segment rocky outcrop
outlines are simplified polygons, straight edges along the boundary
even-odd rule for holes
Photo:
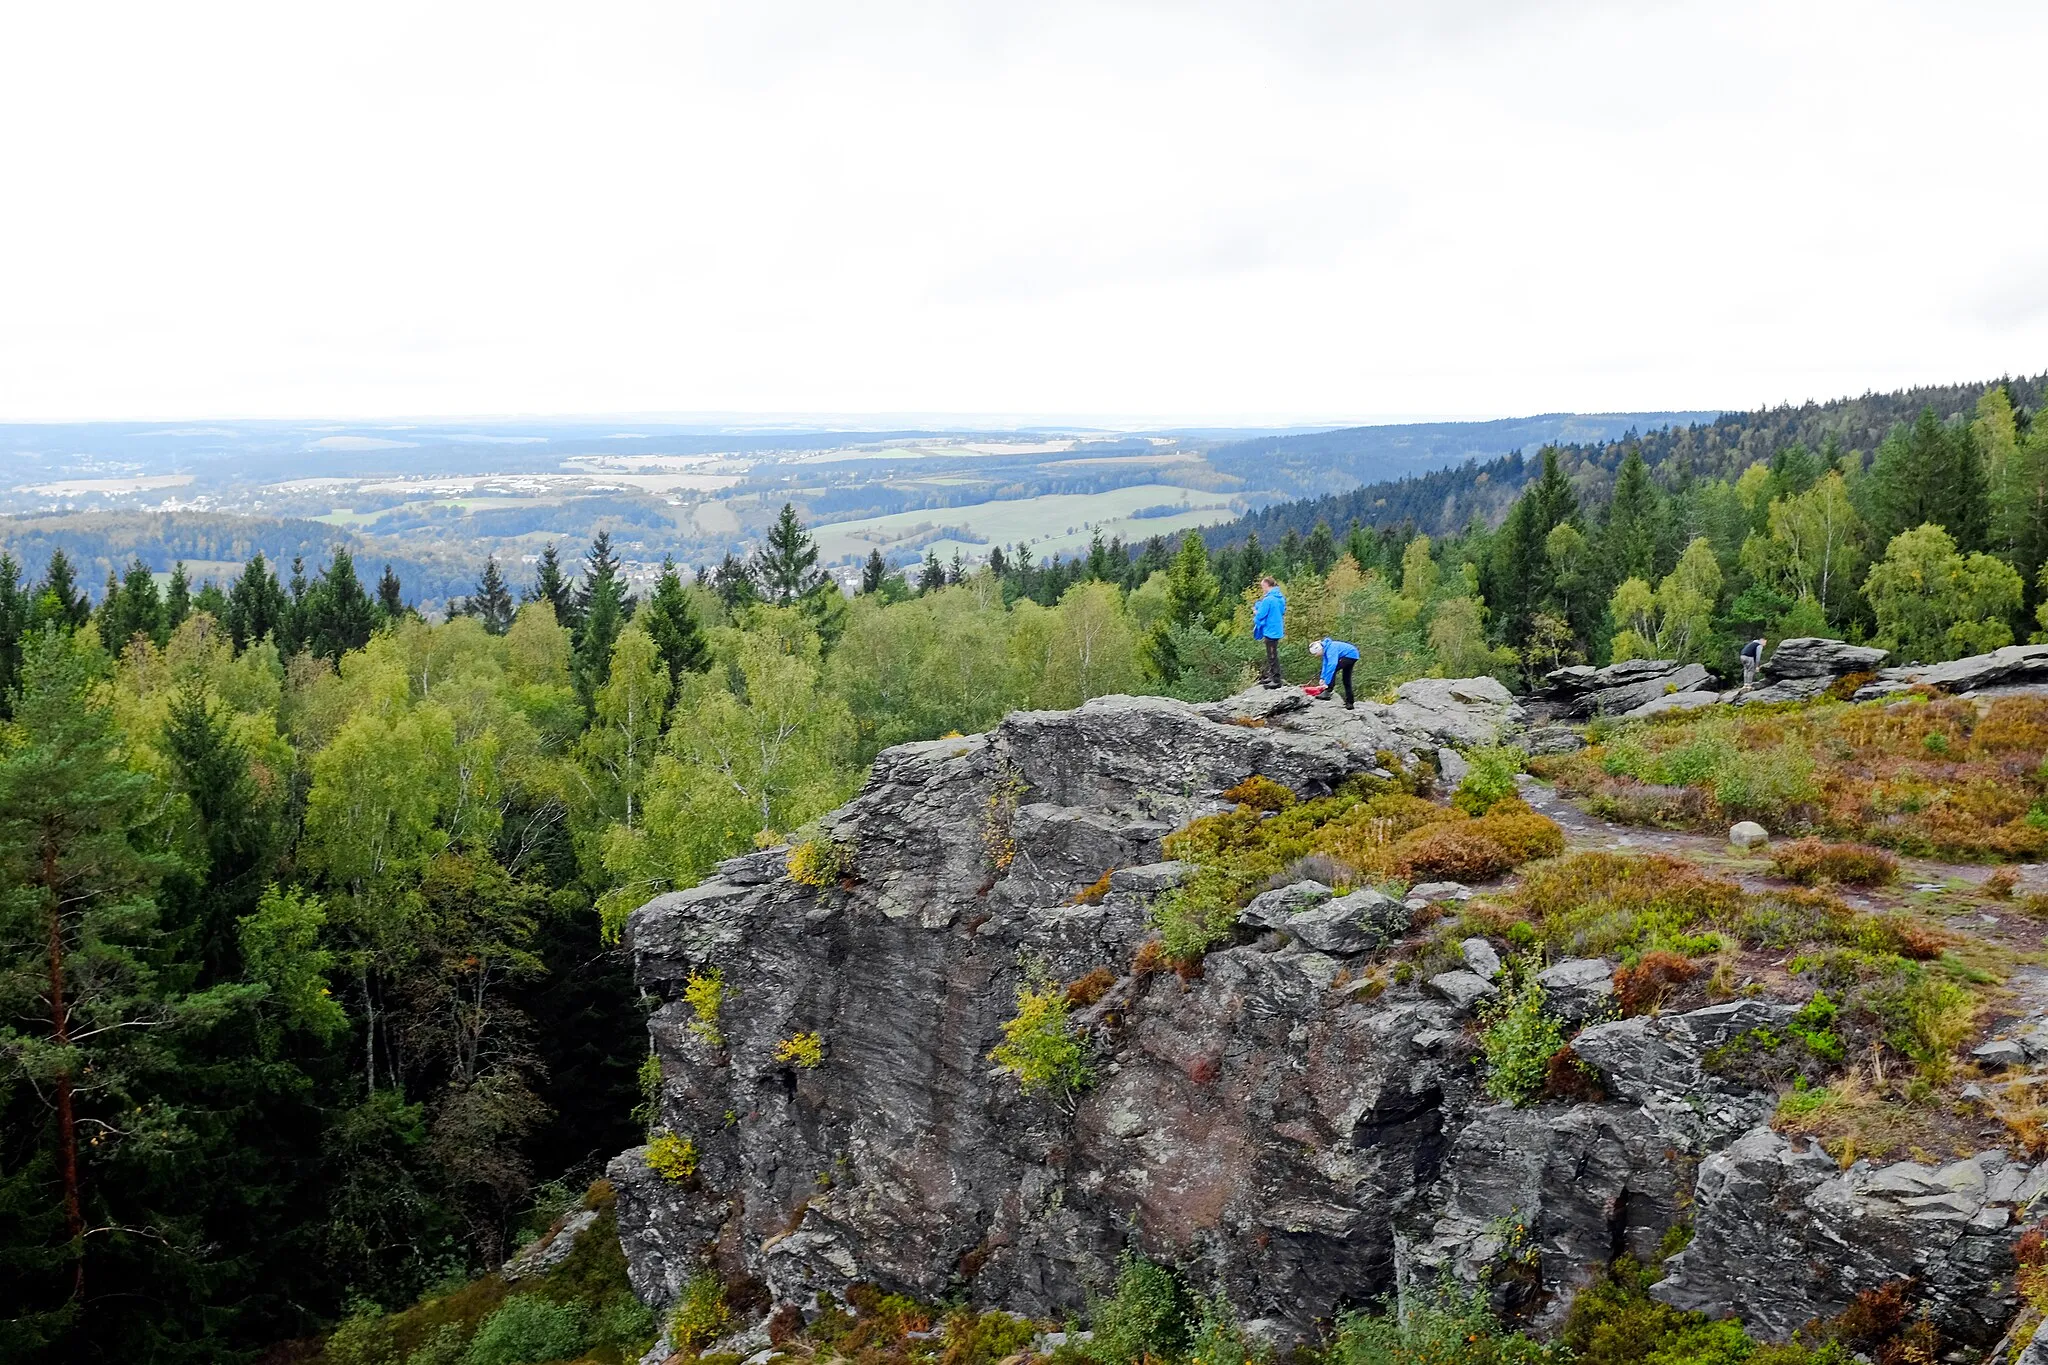
[[[1706,692],[1712,676],[1703,666],[1668,660],[1628,660],[1599,668],[1572,666],[1555,669],[1544,676],[1542,690],[1527,704],[1531,717],[1538,720],[1585,719],[1605,715],[1627,715],[1674,696]]]
[[[1878,679],[1854,693],[1857,700],[1870,700],[1924,686],[1953,694],[1970,694],[1988,689],[2048,683],[2048,644],[2011,645],[1988,653],[1928,666],[1914,664],[1880,670]]]
[[[1758,1127],[1701,1163],[1695,1195],[1698,1208],[1693,1241],[1667,1265],[1669,1273],[1651,1292],[1677,1307],[1739,1317],[1765,1335],[1782,1339],[1808,1321],[1839,1315],[1860,1294],[1910,1276],[1917,1296],[1945,1338],[1982,1347],[1991,1344],[2019,1305],[2011,1287],[2015,1228],[2048,1188],[2048,1169],[2012,1162],[2001,1153],[1986,1153],[1935,1167],[1906,1161],[1875,1168],[1866,1160],[1843,1172],[1831,1155]]]
[[[1823,694],[1845,676],[1870,673],[1888,656],[1882,648],[1852,645],[1832,638],[1797,637],[1781,641],[1759,668],[1760,684],[1723,693],[1721,701],[1733,703],[1768,703],[1810,700]]]
[[[1649,1256],[1695,1205],[1700,1229],[1668,1293],[1776,1336],[1884,1272],[1921,1277],[1963,1335],[2000,1322],[1999,1270],[2032,1178],[1980,1157],[1981,1189],[1945,1166],[1929,1174],[1951,1203],[1915,1203],[1919,1169],[1837,1173],[1768,1145],[1771,1099],[1714,1075],[1707,1053],[1755,1028],[1780,1027],[1797,1004],[1747,999],[1681,1014],[1611,1021],[1609,964],[1588,958],[1546,970],[1547,1007],[1579,1030],[1573,1044],[1607,1098],[1509,1109],[1485,1095],[1472,1007],[1500,988],[1499,944],[1475,937],[1424,981],[1386,971],[1376,957],[1458,886],[1444,883],[1408,901],[1297,879],[1260,896],[1193,978],[1137,970],[1150,904],[1190,874],[1162,856],[1161,838],[1256,772],[1310,797],[1385,764],[1429,765],[1448,742],[1484,743],[1512,735],[1521,710],[1488,680],[1465,680],[1351,710],[1264,690],[1206,707],[1148,698],[1101,698],[1069,713],[1018,713],[989,734],[901,746],[883,753],[859,796],[821,823],[850,861],[845,880],[817,888],[791,879],[783,849],[733,859],[700,887],[655,898],[629,919],[638,984],[660,1001],[648,1024],[663,1078],[655,1103],[657,1126],[689,1142],[695,1170],[657,1174],[637,1148],[610,1162],[622,1244],[636,1291],[663,1306],[707,1263],[758,1305],[813,1309],[853,1281],[1057,1318],[1079,1310],[1133,1241],[1286,1340],[1310,1337],[1333,1314],[1444,1272],[1487,1287],[1501,1307],[1540,1328],[1559,1322],[1574,1293],[1621,1249]],[[1075,1093],[1027,1094],[989,1059],[1024,985],[1073,983],[1072,1020],[1086,1031],[1094,1082]],[[1859,1259],[1834,1282],[1827,1219],[1849,1207]],[[815,1033],[823,1060],[805,1067],[780,1046]]]

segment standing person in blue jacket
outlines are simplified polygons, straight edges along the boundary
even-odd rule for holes
[[[1341,674],[1345,709],[1354,709],[1353,670],[1360,657],[1358,649],[1351,644],[1326,638],[1309,645],[1310,652],[1322,660],[1321,680],[1325,690],[1322,697],[1326,700],[1335,700],[1336,693],[1332,683],[1334,678]]]
[[[1260,579],[1265,592],[1255,606],[1253,616],[1253,637],[1264,642],[1266,656],[1260,679],[1266,688],[1277,688],[1283,685],[1278,653],[1278,644],[1284,637],[1285,598],[1271,575]]]

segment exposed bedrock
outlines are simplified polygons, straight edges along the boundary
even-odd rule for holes
[[[1980,1158],[1981,1185],[1949,1167],[1840,1171],[1764,1128],[1771,1097],[1723,1085],[1702,1066],[1705,1051],[1792,1008],[1749,1000],[1684,1015],[1591,1024],[1576,1043],[1609,1099],[1511,1110],[1484,1094],[1473,1020],[1430,984],[1367,981],[1365,971],[1415,913],[1372,892],[1337,899],[1312,882],[1274,893],[1195,979],[1132,972],[1150,901],[1186,878],[1159,841],[1253,773],[1312,796],[1391,760],[1434,766],[1446,745],[1488,743],[1519,726],[1523,713],[1496,683],[1437,682],[1393,704],[1343,707],[1263,690],[1205,708],[1157,699],[1101,698],[1069,713],[1018,713],[987,735],[900,746],[880,756],[864,791],[823,826],[853,856],[850,876],[824,888],[798,884],[778,849],[731,860],[705,885],[649,901],[627,927],[640,986],[661,1001],[648,1026],[662,1069],[656,1121],[695,1148],[695,1174],[670,1180],[632,1149],[611,1162],[622,1240],[637,1291],[662,1306],[705,1264],[766,1291],[753,1305],[809,1308],[855,1281],[1053,1317],[1080,1308],[1133,1243],[1284,1336],[1308,1336],[1334,1313],[1442,1273],[1487,1286],[1501,1307],[1540,1329],[1560,1321],[1574,1293],[1620,1251],[1652,1256],[1682,1218],[1699,1230],[1660,1293],[1779,1337],[1877,1278],[1915,1276],[1959,1341],[1993,1338],[2009,1315],[2010,1250],[2033,1174]],[[1114,983],[1078,998],[1096,1080],[1071,1098],[1028,1096],[989,1060],[1029,978],[1075,982],[1100,968]],[[1602,1011],[1604,963],[1556,964],[1554,1006],[1575,1025]],[[682,997],[687,980],[715,972],[724,985],[713,1022]],[[815,1068],[776,1059],[783,1041],[815,1032],[823,1048]],[[1464,956],[1476,982],[1492,951],[1478,939]],[[1935,1204],[1899,1190],[1924,1179],[1940,1186]],[[1074,900],[1114,871],[1095,904]]]

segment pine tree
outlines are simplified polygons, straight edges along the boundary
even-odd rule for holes
[[[175,563],[166,589],[164,601],[164,617],[166,633],[175,631],[192,612],[192,593],[184,562],[180,560]]]
[[[1545,546],[1550,533],[1556,526],[1577,520],[1577,498],[1560,466],[1555,448],[1544,448],[1540,475],[1524,489],[1492,544],[1481,573],[1482,595],[1509,644],[1519,647],[1528,638],[1533,617],[1551,598],[1554,586]]]
[[[1298,532],[1290,527],[1284,534],[1273,559],[1269,561],[1268,568],[1279,577],[1290,577],[1303,558],[1303,541]]]
[[[685,673],[707,671],[711,663],[709,646],[688,595],[682,585],[673,557],[664,557],[662,570],[641,617],[666,669],[670,684],[670,696],[679,695]]]
[[[573,592],[562,570],[556,545],[548,543],[539,556],[534,585],[524,594],[527,601],[547,603],[553,608],[558,625],[574,631],[579,620]]]
[[[290,604],[262,552],[258,550],[252,556],[231,586],[225,600],[223,621],[238,652],[267,637],[275,637],[282,653]]]
[[[934,549],[928,551],[917,582],[917,588],[920,594],[933,592],[945,587],[946,577],[944,568]]]
[[[963,584],[966,580],[966,571],[961,551],[956,548],[947,572],[947,584],[952,585]]]
[[[403,599],[400,579],[387,561],[379,580],[377,595],[377,607],[383,622],[392,623],[404,618],[408,611]]]
[[[860,592],[865,595],[879,592],[888,574],[887,565],[878,548],[874,548],[863,565]],[[992,557],[992,563],[1001,552],[999,547]]]
[[[785,503],[755,557],[754,572],[768,601],[778,605],[788,605],[819,587],[821,576],[816,567],[818,555],[816,545],[797,517],[792,504]]]
[[[496,559],[493,555],[488,557],[474,594],[467,600],[467,612],[479,618],[487,632],[502,636],[510,629],[516,614],[515,604],[501,573]]]
[[[87,1326],[74,1315],[86,1303],[88,1259],[99,1246],[112,1253],[117,1238],[87,1239],[87,1229],[121,1224],[105,1207],[119,1186],[96,1179],[135,1122],[136,1053],[162,1044],[149,1036],[171,1018],[148,963],[155,919],[154,889],[168,863],[130,835],[146,823],[151,780],[122,761],[122,739],[104,702],[96,697],[92,657],[56,629],[44,629],[26,640],[16,712],[0,745],[0,884],[10,888],[0,903],[0,1042],[18,1074],[34,1078],[37,1102],[10,1107],[9,1121],[44,1153],[19,1180],[48,1201],[29,1226],[55,1224],[32,1270],[24,1257],[13,1261],[10,1315]]]

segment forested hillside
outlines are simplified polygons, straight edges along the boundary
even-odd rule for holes
[[[2048,372],[2038,376],[1976,384],[1932,386],[1849,399],[1765,409],[1594,440],[1531,440],[1524,449],[1553,448],[1577,493],[1590,507],[1605,503],[1627,450],[1636,449],[1665,482],[1674,486],[1691,478],[1734,478],[1749,465],[1797,442],[1814,451],[1846,451],[1867,457],[1896,425],[1911,421],[1926,407],[1946,421],[1971,416],[1987,390],[2003,385],[2018,410],[2034,411],[2048,395]],[[1434,537],[1464,530],[1476,517],[1496,526],[1522,486],[1536,471],[1536,460],[1519,451],[1507,456],[1372,484],[1315,498],[1272,505],[1205,533],[1212,547],[1240,544],[1248,533],[1271,545],[1290,529],[1305,537],[1320,519],[1341,530],[1355,520],[1368,527],[1409,525]]]

